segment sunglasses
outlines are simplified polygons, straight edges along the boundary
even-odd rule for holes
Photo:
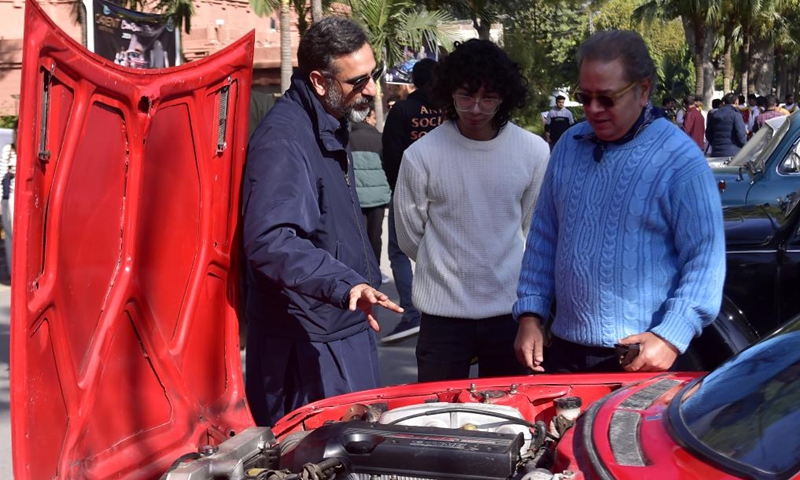
[[[370,73],[346,80],[340,80],[334,76],[331,77],[339,82],[347,84],[352,86],[352,91],[359,94],[368,84],[370,80],[373,80],[376,84],[385,73],[385,64],[380,64]]]
[[[462,112],[471,111],[477,103],[480,112],[484,114],[491,114],[496,112],[502,101],[501,99],[476,97],[466,95],[454,94],[453,96],[455,109]]]
[[[590,93],[579,90],[575,92],[575,100],[585,106],[590,105],[593,99],[596,99],[600,106],[604,108],[609,109],[613,107],[618,99],[632,89],[640,82],[634,81],[623,89],[613,93],[605,94]]]

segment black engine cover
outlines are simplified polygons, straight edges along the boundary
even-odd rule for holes
[[[455,429],[377,424],[363,421],[352,421],[331,424],[317,428],[281,457],[280,466],[294,472],[302,471],[302,466],[307,463],[316,463],[324,459],[337,458],[345,465],[348,473],[359,473],[375,475],[393,475],[452,480],[472,479],[491,480],[506,480],[515,473],[524,439],[522,433],[517,435]]]

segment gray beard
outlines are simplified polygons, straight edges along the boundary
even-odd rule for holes
[[[351,105],[346,105],[341,90],[338,85],[334,86],[335,80],[329,80],[327,95],[322,98],[323,102],[329,111],[333,112],[337,118],[347,117],[352,123],[359,123],[365,121],[369,113],[369,108],[358,109],[354,108],[362,105],[367,106],[370,104],[370,99],[363,96],[358,99]]]

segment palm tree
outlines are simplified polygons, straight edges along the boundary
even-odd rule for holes
[[[649,0],[634,11],[634,18],[651,22],[657,19],[664,20],[681,19],[687,39],[693,54],[695,67],[695,86],[697,95],[702,95],[708,100],[713,94],[713,66],[711,62],[711,53],[714,41],[713,29],[720,14],[723,0]]]
[[[440,28],[441,24],[451,20],[450,15],[440,10],[429,11],[423,7],[418,7],[409,0],[348,0],[353,17],[366,31],[377,62],[383,62],[390,66],[398,64],[403,60],[404,47],[420,52],[426,46],[443,46],[449,49],[454,39],[452,35]],[[378,84],[378,93],[375,103],[376,117],[378,121],[378,128],[382,130],[383,116],[382,86]]]
[[[275,9],[280,8],[280,49],[281,91],[285,92],[290,86],[292,71],[292,58],[290,0],[249,0],[250,5],[256,15],[260,17],[268,17]]]

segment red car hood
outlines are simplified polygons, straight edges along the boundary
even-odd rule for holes
[[[379,405],[381,411],[391,411],[405,407],[430,405],[454,410],[493,406],[512,406],[528,421],[544,421],[547,426],[556,413],[555,399],[567,396],[581,398],[584,409],[575,426],[567,430],[556,447],[553,472],[557,477],[543,475],[529,478],[644,480],[668,478],[677,479],[732,480],[736,478],[694,456],[673,440],[665,417],[669,401],[687,384],[702,374],[698,373],[652,374],[592,374],[552,375],[457,381],[399,386],[349,394],[313,403],[289,414],[272,428],[279,441],[285,444],[299,442],[297,457],[303,458],[305,451],[312,451],[308,458],[324,443],[324,437],[308,435],[308,440],[296,440],[309,433],[350,423],[357,425],[343,437],[365,430],[358,421],[374,414],[370,411]],[[429,448],[440,449],[441,465],[448,464],[453,452],[453,438],[426,438],[418,437]],[[368,427],[390,441],[401,436],[392,431],[381,431],[381,424]],[[416,466],[407,460],[394,465],[405,474]],[[418,426],[432,425],[441,420],[429,414],[431,421],[420,415]],[[451,425],[455,432],[472,429],[465,425]],[[414,436],[423,430],[412,430],[402,433],[402,437]]]
[[[88,52],[58,29],[33,0],[26,3],[16,202],[11,324],[11,386],[14,475],[17,480],[51,478],[155,478],[178,457],[207,443],[216,443],[253,424],[245,401],[238,343],[236,243],[241,174],[244,162],[254,37],[252,32],[215,56],[176,68],[154,71],[125,69]]]

